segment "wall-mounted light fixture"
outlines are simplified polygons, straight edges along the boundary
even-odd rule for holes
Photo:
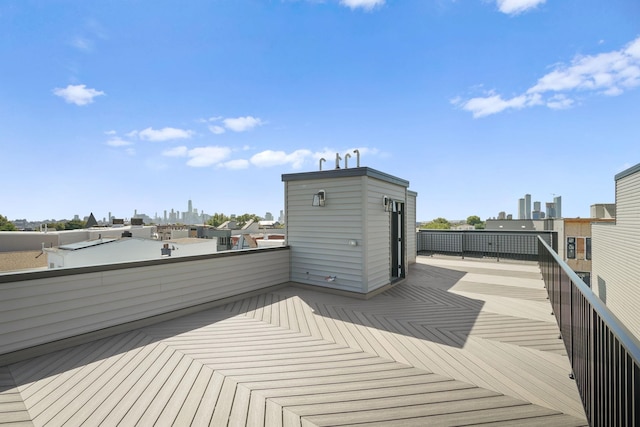
[[[348,243],[351,246],[358,246],[358,244],[357,240],[349,240]]]
[[[390,210],[391,203],[392,203],[390,198],[388,196],[384,195],[382,198],[382,203],[384,211],[387,212]]]
[[[324,207],[325,206],[326,194],[325,190],[319,190],[318,192],[313,195],[312,206],[320,207]]]

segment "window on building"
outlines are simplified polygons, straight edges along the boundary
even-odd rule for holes
[[[591,260],[591,237],[587,237],[588,238],[585,238],[586,253],[585,255],[587,260]]]
[[[576,275],[588,286],[591,287],[590,272],[584,272],[576,271]]]
[[[576,238],[574,237],[567,237],[567,241],[566,248],[567,259],[575,259],[576,257]]]

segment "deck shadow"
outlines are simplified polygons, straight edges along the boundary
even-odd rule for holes
[[[420,264],[415,264],[410,267],[409,279],[368,300],[360,300],[316,290],[289,288],[274,292],[284,297],[297,296],[313,309],[314,314],[330,319],[364,326],[375,329],[459,348],[463,347],[484,305],[484,301],[476,300],[450,292],[453,287],[465,276],[467,272]]]

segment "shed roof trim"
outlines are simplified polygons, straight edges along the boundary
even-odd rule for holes
[[[319,171],[290,174],[282,174],[282,182],[318,179],[325,179],[351,177],[366,176],[388,182],[397,185],[405,187],[405,188],[409,186],[409,181],[399,178],[377,170],[367,167],[358,167],[356,168],[338,169],[323,171]]]
[[[615,181],[631,175],[635,173],[640,171],[640,163],[639,163],[615,175]]]

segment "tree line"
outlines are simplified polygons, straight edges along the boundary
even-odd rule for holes
[[[80,220],[72,220],[68,221],[64,221],[47,223],[48,229],[54,230],[68,230],[81,229],[86,228],[86,221]],[[18,231],[18,229],[13,222],[9,221],[8,218],[0,214],[0,231]]]
[[[423,222],[419,227],[421,229],[451,229],[452,225],[451,222],[444,218],[438,217],[431,221],[427,222]],[[476,215],[472,215],[467,218],[466,224],[474,226],[475,229],[485,229],[485,223]]]

